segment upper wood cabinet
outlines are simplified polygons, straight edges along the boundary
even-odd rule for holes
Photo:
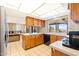
[[[29,26],[33,26],[34,24],[34,18],[30,17],[26,17],[26,25]]]
[[[41,22],[41,26],[44,27],[45,25],[45,21],[43,19]]]
[[[29,17],[26,17],[26,25],[29,26],[33,26],[44,27],[45,25],[45,21],[43,20],[38,19],[31,17],[27,16]]]
[[[78,22],[79,22],[79,3],[70,3],[68,7],[68,8],[70,11],[70,17],[73,21]]]
[[[34,26],[38,26],[38,20],[36,19],[34,19]]]
[[[41,20],[38,19],[38,26],[41,27]]]

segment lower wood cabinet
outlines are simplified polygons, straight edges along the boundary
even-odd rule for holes
[[[19,41],[20,39],[20,35],[18,34],[19,35],[15,34],[13,35],[9,35],[8,43],[9,42]]]
[[[51,49],[51,56],[69,56],[55,49]]]
[[[57,35],[56,38],[56,40],[62,40],[63,36],[61,36]]]
[[[31,48],[35,46],[35,42],[36,36],[32,35],[31,34],[30,40],[30,44]]]
[[[50,35],[50,43],[52,43],[56,41],[56,35]]]
[[[63,36],[55,35],[50,35],[50,42],[53,43],[56,41],[60,40],[64,37]]]
[[[44,42],[43,35],[39,34],[41,35],[22,35],[22,45],[23,49],[26,49],[31,48],[38,45],[43,43]]]
[[[40,37],[41,36],[37,35],[36,34],[35,45],[39,45],[40,44],[39,40],[40,42]]]
[[[38,45],[44,43],[44,39],[43,35],[39,35],[38,40],[39,44],[38,42]]]
[[[30,41],[31,41],[31,37],[30,36],[26,36],[22,35],[22,47],[25,49],[31,48]]]

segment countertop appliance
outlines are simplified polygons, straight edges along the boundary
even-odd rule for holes
[[[62,44],[65,46],[75,49],[79,50],[79,31],[73,31],[69,32],[69,38],[66,38],[62,39]]]

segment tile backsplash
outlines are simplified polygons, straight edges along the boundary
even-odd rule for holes
[[[68,22],[68,30],[71,31],[79,31],[79,23],[74,22],[73,20],[69,19]]]

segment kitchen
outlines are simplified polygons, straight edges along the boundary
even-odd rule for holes
[[[11,4],[10,2],[6,1],[5,4],[6,15],[7,23],[7,29],[8,27],[7,32],[8,32],[7,47],[7,51],[6,55],[9,56],[79,56],[79,52],[78,49],[73,48],[65,46],[64,44],[69,44],[67,43],[72,42],[68,39],[72,39],[72,36],[76,38],[77,36],[78,40],[78,41],[73,41],[76,42],[75,45],[74,46],[78,45],[77,46],[77,48],[79,48],[79,44],[76,44],[77,43],[79,43],[79,38],[77,35],[79,35],[79,29],[78,27],[79,23],[79,19],[78,14],[79,16],[79,11],[77,10],[79,10],[78,6],[79,8],[79,3],[58,3],[54,4],[56,3],[51,4],[43,3],[44,2],[37,3],[31,7],[32,5],[28,8],[29,7],[24,5],[27,3],[24,0],[23,3],[21,0],[20,1],[19,0],[18,5]],[[20,2],[22,2],[21,5],[20,4],[19,2]],[[36,4],[37,4],[39,5],[36,6]],[[19,5],[21,6],[19,7],[18,7]],[[29,5],[28,3],[27,5]],[[13,9],[12,7],[13,5]],[[24,7],[25,6],[25,9]],[[35,6],[35,9],[34,7]]]

